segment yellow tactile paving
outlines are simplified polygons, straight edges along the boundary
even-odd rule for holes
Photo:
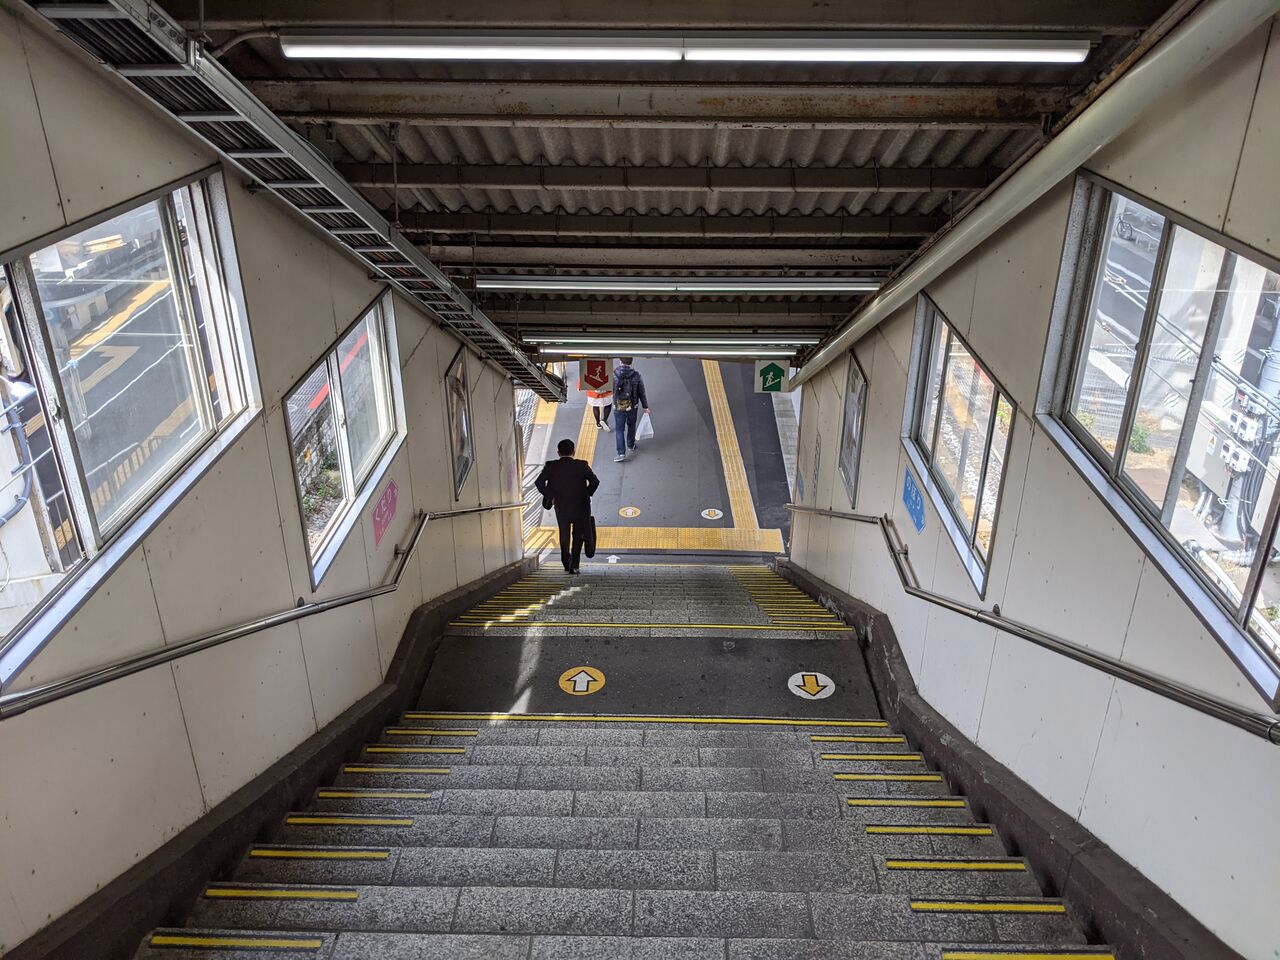
[[[732,413],[725,390],[719,362],[711,360],[703,360],[702,364],[729,498],[734,527],[740,530],[755,531],[760,528],[733,422]]]
[[[589,465],[593,463],[597,439],[601,430],[595,423],[590,406],[585,406],[583,412],[583,417],[576,443],[574,458],[586,461]]]
[[[783,551],[781,530],[739,529],[708,527],[621,527],[597,526],[597,551],[628,550],[695,550],[707,552],[742,552],[778,554]],[[559,534],[553,527],[538,527],[532,536],[549,538],[547,542],[554,543]]]

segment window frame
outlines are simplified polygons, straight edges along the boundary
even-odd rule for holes
[[[392,287],[386,286],[367,304],[327,348],[324,353],[283,395],[281,403],[295,498],[312,594],[317,591],[407,438],[407,430]],[[287,410],[288,399],[322,366],[326,369],[335,422],[340,471],[344,488],[343,504],[326,525],[323,537],[313,552],[308,538],[302,492],[294,462],[294,436]],[[340,378],[338,350],[343,341],[375,310],[379,314],[388,408],[392,429],[378,453],[370,458],[370,465],[362,478],[356,478],[347,434],[345,405]]]
[[[1141,398],[1141,381],[1149,356],[1154,318],[1160,304],[1175,228],[1180,228],[1224,248],[1224,264],[1232,255],[1249,259],[1268,270],[1280,273],[1280,259],[1252,248],[1113,181],[1082,170],[1076,178],[1036,404],[1036,422],[1071,463],[1273,710],[1280,709],[1280,662],[1248,628],[1268,554],[1280,522],[1280,481],[1275,486],[1260,529],[1256,556],[1237,607],[1231,608],[1228,597],[1163,524],[1169,506],[1155,504],[1125,472],[1125,449]],[[1121,196],[1164,217],[1165,221],[1128,387],[1114,455],[1108,453],[1071,411],[1073,379],[1086,360],[1086,336],[1092,322],[1092,299],[1105,242],[1112,194]],[[1209,337],[1217,331],[1207,328],[1189,397],[1203,396],[1214,351]],[[1199,415],[1189,402],[1177,449],[1179,453],[1191,442],[1183,437]],[[1169,490],[1182,480],[1174,460]]]
[[[1012,448],[1018,408],[1012,397],[932,298],[922,292],[917,295],[916,315],[901,435],[902,444],[966,570],[979,599],[985,598],[989,573],[994,555],[1007,473],[1008,456]],[[969,520],[957,510],[950,485],[935,468],[937,438],[942,422],[941,401],[950,360],[948,347],[952,336],[961,345],[992,384],[991,411],[985,434],[973,519]],[[990,546],[985,552],[979,548],[977,540],[995,431],[1001,399],[1009,406],[1010,416],[989,538]],[[948,333],[942,344],[943,360],[929,446],[925,446],[920,432],[930,405],[928,394],[936,331],[940,322]]]
[[[856,509],[857,496],[866,419],[866,410],[870,387],[870,382],[854,351],[850,350],[848,354],[849,363],[846,374],[845,389],[845,400],[843,407],[840,438],[841,442],[837,465],[852,509]],[[855,373],[861,378],[858,427],[857,435],[854,439],[852,462],[847,465],[844,441],[848,435],[847,429],[850,410],[849,397],[852,392],[852,381]]]
[[[199,481],[208,473],[262,415],[261,391],[223,168],[218,164],[187,175],[0,253],[0,269],[7,273],[19,320],[9,332],[20,340],[46,420],[50,443],[68,502],[68,517],[82,555],[65,568],[62,579],[0,639],[0,691],[5,690]],[[220,320],[227,344],[234,344],[235,378],[240,409],[223,417],[199,444],[193,444],[169,469],[164,479],[150,487],[106,533],[100,529],[85,490],[83,468],[76,452],[63,447],[61,424],[67,424],[61,382],[48,365],[49,335],[30,280],[28,258],[36,252],[188,187],[198,199],[191,215],[197,220],[206,219],[198,244],[215,259],[224,289]],[[174,277],[175,286],[186,287],[186,277]],[[203,246],[208,239],[216,244],[211,249]]]

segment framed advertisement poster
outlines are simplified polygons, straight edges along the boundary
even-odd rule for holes
[[[448,414],[450,449],[456,500],[460,498],[461,492],[474,461],[474,450],[466,358],[467,352],[464,346],[459,348],[448,368],[444,378],[446,406]]]
[[[846,387],[839,459],[839,469],[851,507],[856,505],[856,496],[863,426],[867,392],[867,379],[852,351],[849,356],[848,381]]]

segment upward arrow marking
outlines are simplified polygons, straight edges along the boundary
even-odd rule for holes
[[[569,679],[572,684],[575,692],[580,693],[588,692],[591,684],[598,681],[584,670],[581,670]]]
[[[826,688],[825,684],[820,683],[816,674],[807,673],[802,675],[802,681],[799,687],[810,696],[815,696]]]

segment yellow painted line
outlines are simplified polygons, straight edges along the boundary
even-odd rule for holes
[[[888,798],[849,798],[846,802],[848,806],[865,807],[893,807],[916,808],[965,808],[965,801],[961,799]]]
[[[505,713],[463,713],[414,711],[403,713],[403,719],[477,721],[528,721],[610,723],[674,723],[809,727],[818,726],[841,727],[888,727],[887,721],[879,720],[833,719],[797,719],[754,717],[657,715],[529,714]]]
[[[851,753],[845,754],[825,753],[821,755],[821,759],[835,761],[860,761],[893,762],[923,761],[922,755],[917,753],[889,754],[865,753]]]
[[[603,430],[597,427],[591,412],[591,408],[588,404],[583,410],[583,418],[576,443],[574,458],[586,461],[588,465],[592,465],[598,436]]]
[[[466,748],[460,747],[434,747],[428,746],[418,747],[406,746],[370,745],[365,748],[367,753],[382,754],[426,754],[430,755],[445,754],[457,755],[466,753]]]
[[[153,301],[155,296],[170,286],[170,280],[156,280],[139,290],[123,307],[106,321],[72,342],[71,356],[75,359],[79,359],[126,324],[139,309]]]
[[[911,900],[910,907],[915,912],[976,913],[1067,914],[1066,906],[1060,902],[1048,901],[950,900]]]
[[[896,870],[957,871],[986,872],[1026,872],[1026,864],[1020,861],[986,860],[885,860],[885,869]]]
[[[381,861],[389,859],[390,850],[346,849],[297,848],[279,848],[255,847],[250,850],[249,857],[255,859],[294,859],[317,860],[358,860]]]
[[[557,405],[539,397],[535,409],[533,420],[534,425],[553,426],[556,413]]]
[[[1115,960],[1115,954],[1109,951],[1099,952],[1059,951],[1052,952],[944,950],[940,960]]]
[[[447,775],[451,774],[451,768],[436,768],[409,766],[378,765],[346,765],[342,768],[344,773],[359,774],[377,774],[381,773],[392,774],[438,775]]]
[[[360,826],[381,826],[410,827],[414,825],[415,821],[413,817],[354,817],[348,816],[318,815],[295,815],[286,817],[285,824],[292,825]]]
[[[297,887],[293,888],[259,887],[211,887],[205,889],[203,896],[212,899],[289,900],[354,901],[359,900],[359,892],[354,889],[318,888]]]
[[[353,788],[349,789],[322,789],[317,792],[317,797],[323,799],[431,799],[432,795],[429,791],[405,790],[387,790]]]
[[[606,551],[619,550],[698,550],[708,552],[780,553],[784,550],[780,529],[746,529],[715,527],[643,527],[599,526],[597,530],[597,549]],[[537,534],[552,538],[559,537],[556,528],[538,527]]]
[[[386,735],[401,736],[462,737],[478,737],[478,730],[454,730],[423,727],[411,728],[388,728],[383,731]]]
[[[735,529],[756,530],[760,527],[733,421],[732,412],[725,390],[719,362],[704,359],[702,363],[731,510]]]
[[[912,835],[935,836],[994,836],[993,828],[985,826],[944,826],[900,824],[868,825],[864,831],[869,835]]]
[[[773,625],[678,623],[600,623],[588,622],[540,621],[522,619],[505,621],[509,623],[529,624],[550,627],[601,628],[624,628],[628,627],[692,629],[719,629],[775,631],[799,628],[829,632],[848,632],[851,628],[844,626],[836,627],[820,624],[811,625],[783,624]],[[503,621],[488,619],[490,620],[452,621],[449,626],[501,626]]]
[[[856,743],[905,743],[905,737],[899,736],[871,736],[867,735],[857,736],[829,735],[810,735],[811,742],[833,742]]]
[[[300,950],[317,951],[323,948],[324,940],[316,938],[264,937],[242,936],[212,936],[153,934],[149,940],[150,947],[162,947],[200,949],[285,950]]]
[[[885,782],[942,782],[942,774],[893,774],[871,773],[836,773],[832,776],[838,781]]]

